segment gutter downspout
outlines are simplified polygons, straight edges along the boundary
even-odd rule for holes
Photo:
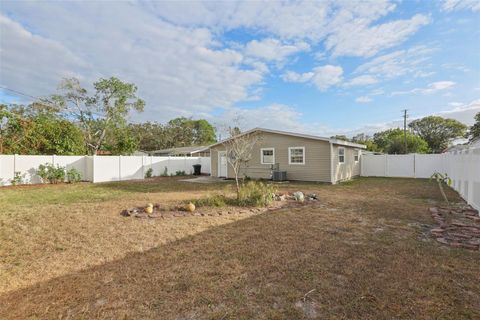
[[[334,170],[334,155],[333,144],[334,143],[330,142],[330,176],[331,182],[332,184],[336,184],[336,182]]]

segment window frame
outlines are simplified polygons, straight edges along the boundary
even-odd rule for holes
[[[345,163],[346,157],[345,147],[338,147],[338,163],[343,164],[341,163]],[[343,155],[340,154],[340,150],[343,150]],[[340,160],[342,156],[343,158],[343,159],[341,162]]]
[[[275,148],[271,147],[267,147],[269,148],[261,148],[260,151],[260,156],[261,164],[270,165],[274,165],[275,163]],[[263,151],[266,151],[264,150],[273,151],[273,156],[272,154],[273,160],[273,162],[271,163],[264,162],[264,158]]]
[[[360,150],[356,150],[356,154],[354,156],[354,162],[357,163],[359,162],[360,154]]]
[[[295,147],[288,147],[288,164],[291,165],[305,165],[306,159],[305,147],[303,146],[299,146]],[[303,160],[300,164],[300,162],[291,162],[291,151],[294,149],[301,149],[302,151],[303,156]]]

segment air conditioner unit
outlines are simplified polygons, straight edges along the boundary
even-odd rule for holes
[[[273,171],[272,174],[272,180],[275,181],[286,181],[287,179],[287,172],[285,171]]]

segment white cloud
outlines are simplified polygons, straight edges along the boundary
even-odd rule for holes
[[[227,48],[216,49],[217,45],[209,30],[198,28],[185,28],[171,25],[159,19],[149,12],[127,3],[117,3],[110,9],[97,2],[81,3],[43,3],[15,4],[16,16],[21,21],[29,21],[29,28],[35,30],[35,35],[23,26],[0,14],[2,49],[0,53],[1,66],[0,81],[2,85],[38,96],[52,94],[63,77],[78,76],[86,86],[101,77],[117,76],[125,81],[134,82],[139,89],[139,96],[146,100],[147,106],[145,112],[137,119],[148,120],[161,120],[180,115],[189,116],[199,112],[208,112],[217,107],[228,107],[238,102],[255,98],[256,89],[262,83],[266,67],[260,63],[245,66],[243,53]],[[84,17],[95,17],[97,23],[90,23]]]
[[[470,126],[474,124],[475,120],[474,121],[474,117],[480,110],[480,99],[472,101],[468,103],[450,103],[449,106],[453,106],[452,109],[439,112],[438,114],[444,117],[452,118],[457,120]]]
[[[310,49],[310,47],[307,43],[302,41],[291,44],[285,44],[280,41],[276,39],[269,38],[258,41],[259,40],[253,40],[247,43],[245,47],[245,54],[248,56],[268,61],[275,61],[279,62],[284,60],[286,58],[301,51],[306,51]]]
[[[392,92],[392,96],[396,95],[413,94],[432,94],[434,93],[452,88],[456,83],[451,81],[439,81],[437,82],[431,83],[425,88],[416,88],[406,91],[396,91]]]
[[[372,101],[372,99],[370,97],[366,96],[361,96],[357,98],[354,100],[358,103],[367,103]]]
[[[476,0],[445,0],[442,5],[442,9],[446,11],[467,10],[471,10],[475,12],[480,11],[480,1]]]
[[[314,68],[311,72],[302,73],[298,73],[291,71],[289,71],[282,76],[282,80],[289,82],[305,82],[309,81],[315,85],[320,91],[324,91],[333,86],[339,84],[342,80],[343,69],[339,66],[329,65],[325,65]]]
[[[337,32],[327,38],[326,43],[326,48],[332,51],[334,56],[353,56],[370,57],[376,54],[381,50],[392,47],[404,41],[413,34],[417,32],[419,28],[429,23],[430,19],[424,15],[418,14],[407,20],[399,20],[373,26],[369,26],[365,21],[357,20],[356,23],[339,28]]]
[[[299,73],[292,71],[287,71],[286,73],[281,76],[283,80],[287,82],[291,82],[302,83],[310,81],[313,77],[314,76],[314,72]]]
[[[429,17],[419,14],[405,20],[394,20],[390,22],[375,24],[377,20],[385,16],[396,8],[396,4],[386,0],[374,1],[261,1],[197,2],[184,7],[172,2],[156,2],[147,4],[155,12],[163,18],[174,23],[186,26],[196,25],[221,30],[230,30],[238,28],[252,29],[263,34],[273,35],[282,39],[302,39],[317,43],[326,39],[327,48],[336,56],[344,55],[355,56],[371,56],[382,50],[398,44],[404,41],[422,26],[430,22]]]
[[[405,75],[420,76],[425,75],[418,72],[427,72],[422,69],[428,66],[428,62],[430,58],[430,54],[436,49],[423,45],[418,46],[405,50],[399,50],[383,55],[377,57],[357,67],[353,74],[363,74],[361,73],[375,74],[376,77],[380,77],[386,79],[391,79]]]
[[[378,81],[374,76],[368,75],[360,75],[362,76],[358,76],[345,83],[346,88],[347,87],[356,86],[362,86],[374,84],[378,82]]]

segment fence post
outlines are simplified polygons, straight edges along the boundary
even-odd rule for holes
[[[416,178],[416,153],[414,153],[413,156],[413,177]]]
[[[118,157],[119,161],[119,169],[118,176],[119,176],[118,180],[121,181],[121,157],[123,156],[119,155]]]
[[[146,156],[142,155],[142,179],[145,179],[145,160],[144,162],[145,157]]]
[[[92,159],[92,182],[95,183],[96,181],[95,176],[96,158],[96,154],[93,154]]]
[[[385,177],[388,177],[388,155],[386,154],[384,155],[385,159],[384,166]]]

